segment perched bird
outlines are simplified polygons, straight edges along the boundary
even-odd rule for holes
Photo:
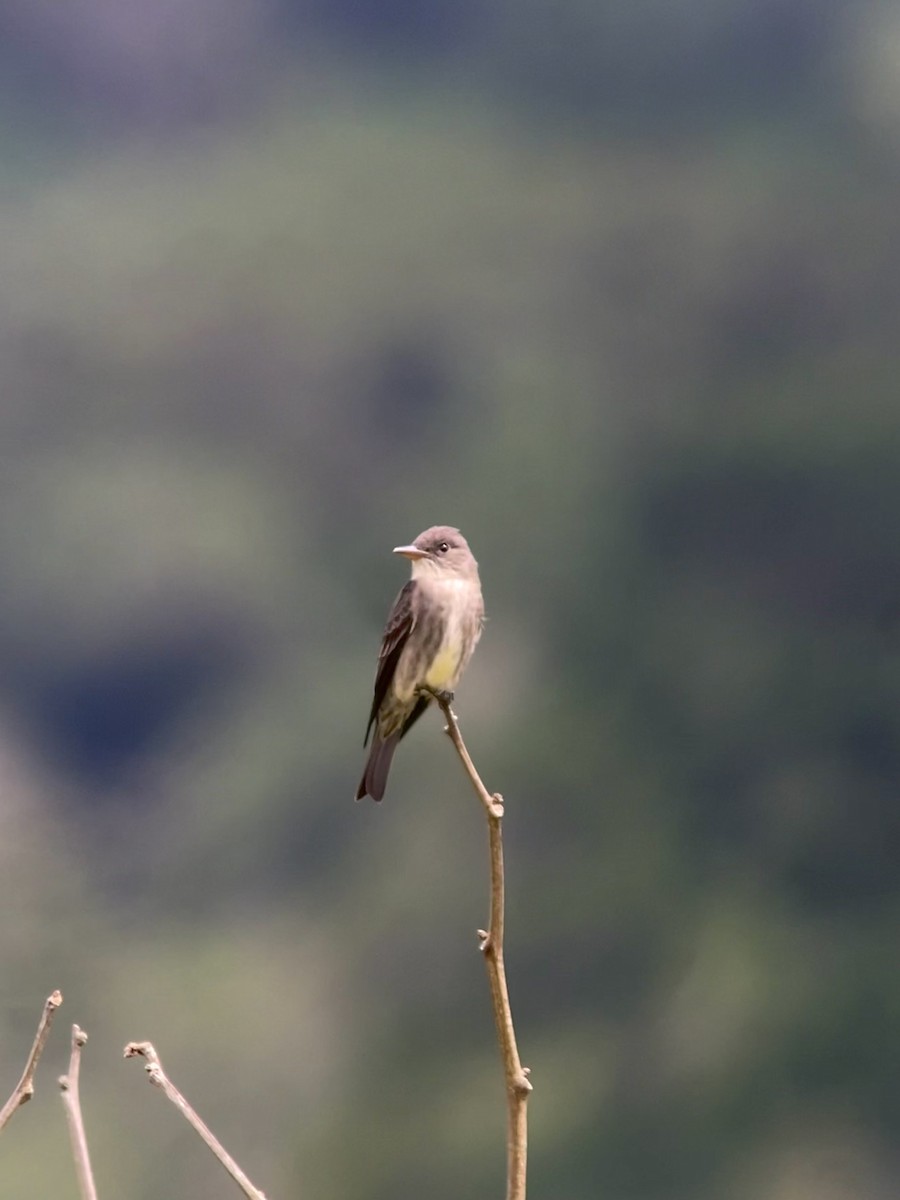
[[[393,552],[412,560],[411,578],[399,593],[388,616],[377,665],[372,705],[364,745],[372,732],[372,743],[356,799],[370,795],[376,802],[382,799],[393,754],[399,741],[430,704],[434,693],[453,693],[482,633],[484,613],[478,566],[465,538],[456,528],[437,525],[422,532],[412,544],[396,547]]]

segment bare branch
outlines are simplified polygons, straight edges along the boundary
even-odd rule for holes
[[[233,1158],[227,1152],[212,1132],[166,1075],[154,1046],[149,1042],[131,1042],[124,1048],[124,1058],[141,1056],[146,1060],[145,1070],[150,1081],[161,1089],[194,1129],[226,1170],[250,1200],[266,1200],[264,1193],[255,1187]]]
[[[50,1031],[54,1016],[63,1001],[62,993],[56,989],[46,1000],[31,1049],[22,1075],[14,1090],[0,1112],[0,1132],[4,1128],[16,1110],[31,1099],[34,1092],[34,1075]]]
[[[79,1086],[81,1051],[87,1040],[87,1034],[77,1026],[73,1024],[69,1070],[68,1074],[60,1077],[59,1084],[68,1122],[73,1155],[80,1192],[83,1200],[97,1200],[97,1194],[90,1162],[80,1103]]]
[[[507,1200],[525,1200],[527,1152],[527,1098],[532,1089],[527,1069],[522,1067],[518,1052],[506,979],[503,952],[505,891],[503,850],[501,829],[504,808],[502,796],[488,792],[476,770],[462,738],[449,696],[444,694],[435,696],[447,721],[447,730],[471,783],[485,810],[489,833],[491,892],[489,929],[479,930],[480,948],[484,956],[489,980],[495,1023],[504,1069],[507,1097]]]

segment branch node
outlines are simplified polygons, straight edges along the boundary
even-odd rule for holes
[[[481,953],[486,954],[492,949],[492,940],[490,932],[480,929],[476,932],[479,940],[479,949]]]

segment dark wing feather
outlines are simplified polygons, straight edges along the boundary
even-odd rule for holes
[[[427,708],[431,702],[430,697],[419,695],[416,700],[415,706],[403,724],[400,734],[401,739],[407,734],[413,725]]]
[[[366,746],[379,709],[388,692],[401,654],[415,623],[413,598],[417,585],[411,579],[403,587],[397,597],[387,619],[377,665],[373,699],[364,742]]]

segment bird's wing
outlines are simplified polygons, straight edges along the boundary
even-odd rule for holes
[[[427,708],[431,702],[429,697],[421,694],[417,697],[415,705],[403,724],[400,734],[401,739],[407,734],[413,725]]]
[[[410,579],[403,587],[397,597],[387,619],[377,665],[373,699],[364,742],[366,744],[379,709],[389,690],[401,653],[416,622],[414,596],[418,585]]]

